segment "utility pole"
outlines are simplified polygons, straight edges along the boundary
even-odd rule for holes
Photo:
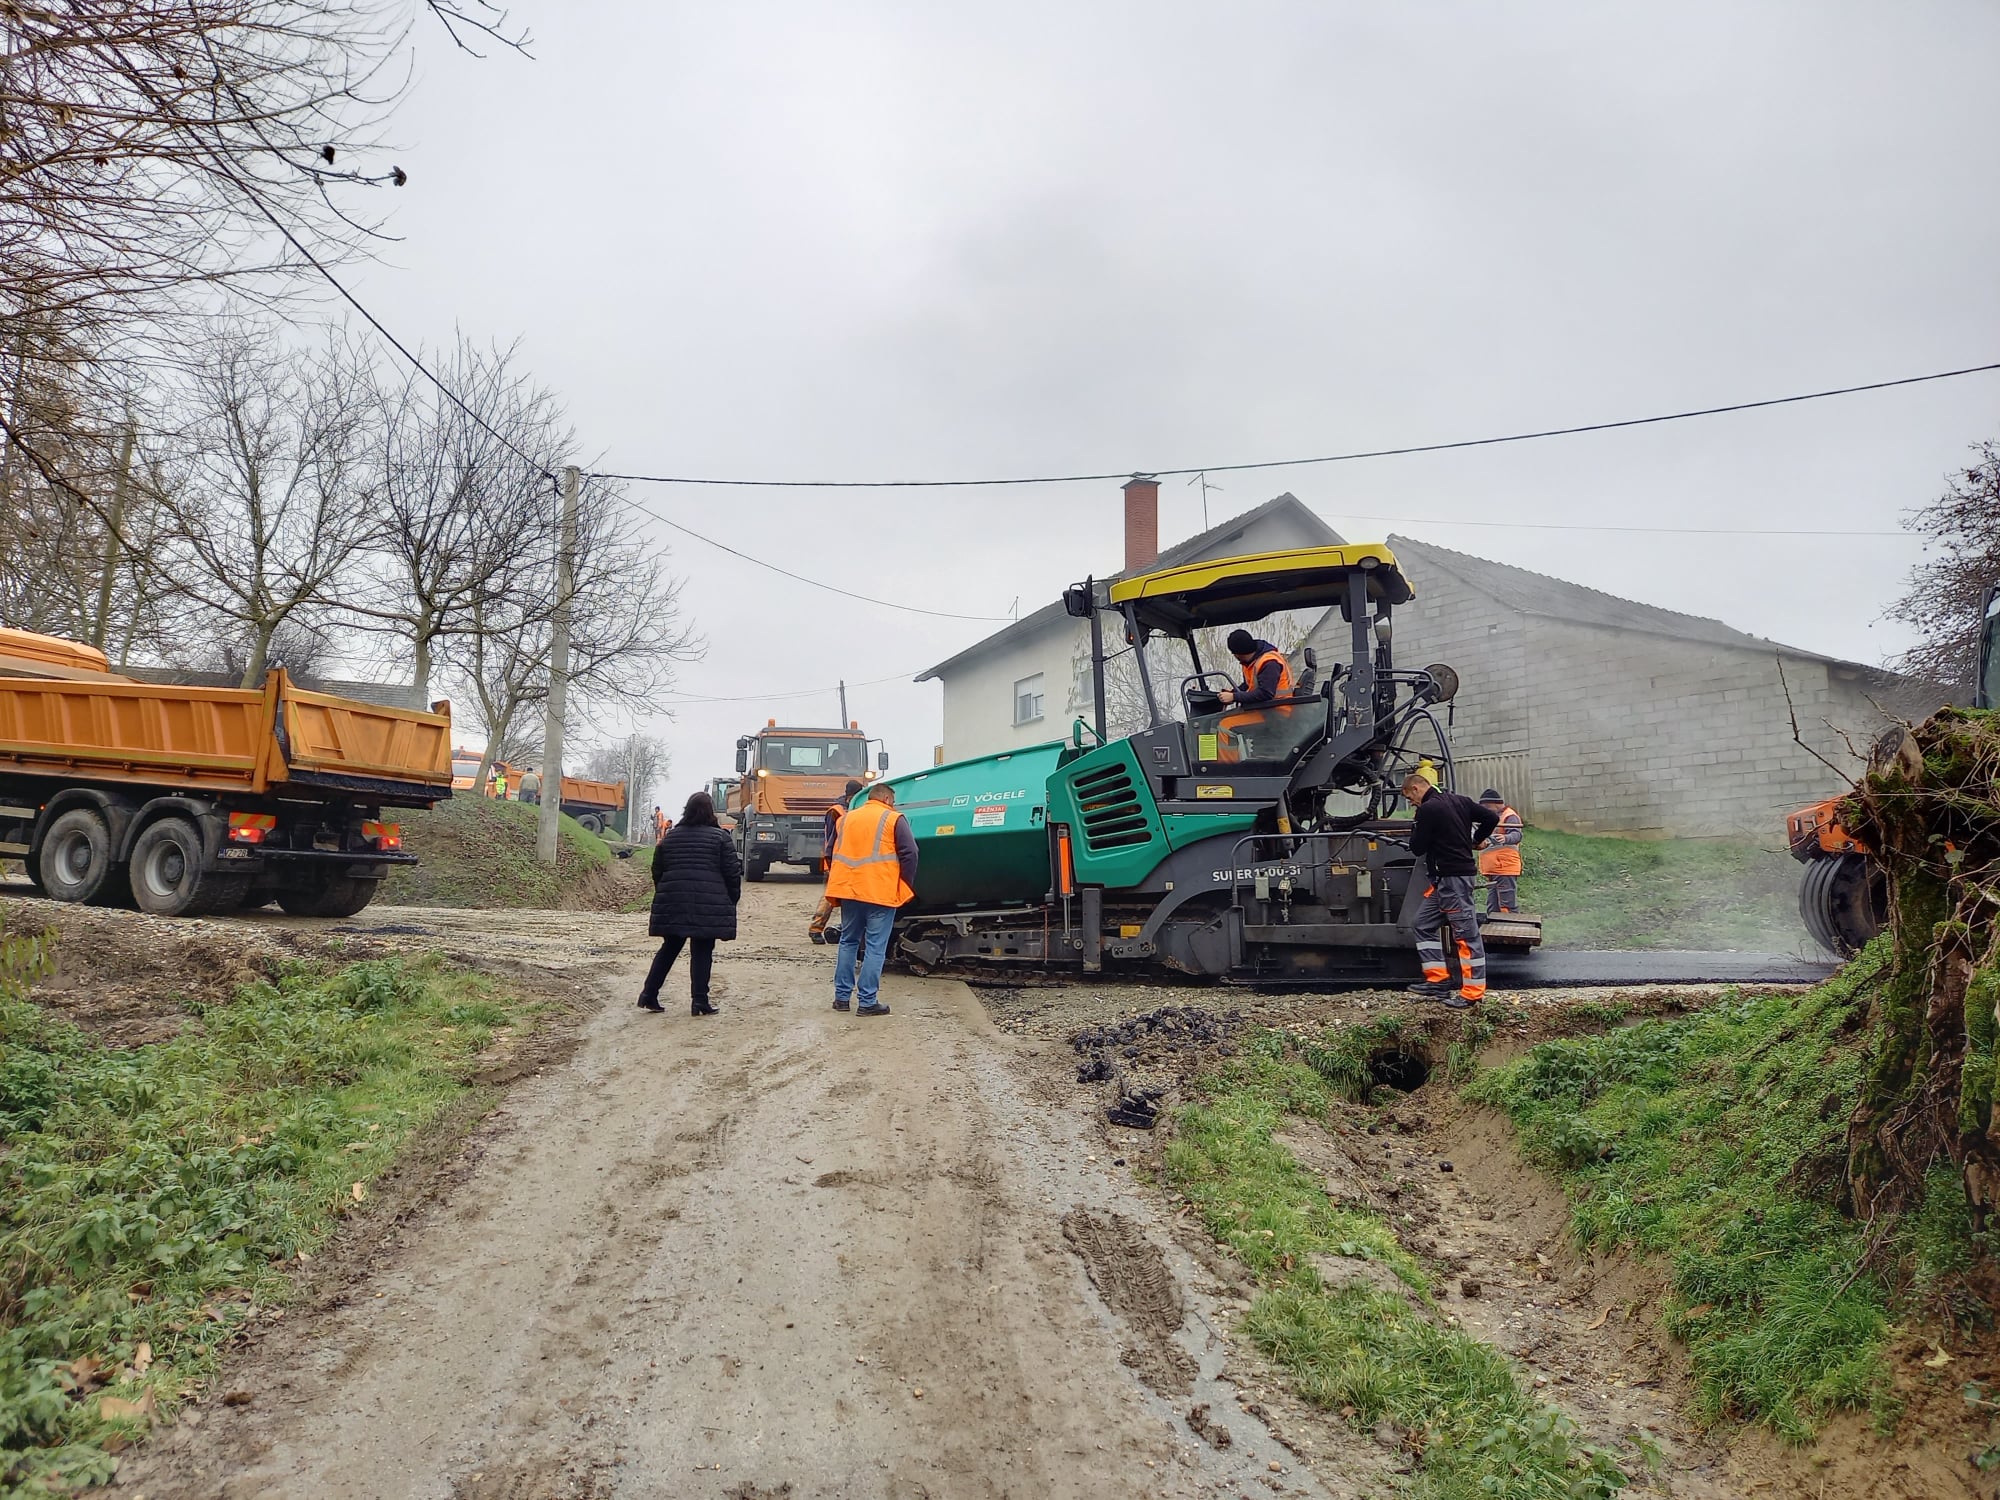
[[[849,723],[847,699],[844,680],[839,681],[839,723],[842,728],[846,728]]]
[[[561,515],[557,552],[557,593],[551,633],[548,694],[545,722],[543,764],[543,793],[539,811],[537,854],[540,862],[553,868],[558,858],[564,727],[567,694],[577,526],[579,471],[576,466],[565,466],[561,480]]]
[[[136,439],[135,424],[129,416],[122,437],[118,466],[109,513],[97,611],[89,643],[102,651],[107,644],[117,565],[121,543],[130,473]]]

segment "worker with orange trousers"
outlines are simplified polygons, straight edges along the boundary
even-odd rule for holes
[[[1497,789],[1488,788],[1479,796],[1481,804],[1498,814],[1499,822],[1493,834],[1478,849],[1478,870],[1487,880],[1487,916],[1518,911],[1518,878],[1523,872],[1522,851],[1523,821],[1520,814],[1509,805]]]
[[[863,782],[857,779],[849,779],[844,790],[844,799],[829,806],[824,814],[822,857],[820,867],[823,875],[829,874],[840,827],[848,808],[848,803],[862,788]],[[838,903],[830,896],[823,893],[809,924],[808,937],[816,946],[826,943],[826,930],[833,911]]]
[[[1240,627],[1227,637],[1226,647],[1242,668],[1244,676],[1240,688],[1221,690],[1218,696],[1223,704],[1237,710],[1219,720],[1223,739],[1218,759],[1232,761],[1242,759],[1241,736],[1263,726],[1273,717],[1283,719],[1292,713],[1289,705],[1277,701],[1290,698],[1293,688],[1292,672],[1285,655],[1270,642],[1256,638]]]
[[[1486,957],[1474,903],[1475,845],[1491,837],[1498,824],[1497,812],[1458,794],[1438,788],[1435,769],[1426,761],[1407,777],[1401,790],[1414,809],[1407,846],[1420,861],[1429,878],[1412,925],[1424,981],[1409,987],[1409,993],[1439,1001],[1449,1009],[1464,1009],[1483,1000],[1486,992]],[[1462,982],[1453,992],[1445,945],[1447,932],[1454,943]]]
[[[879,1000],[880,979],[897,909],[911,900],[918,867],[918,848],[907,819],[894,809],[895,790],[877,782],[861,805],[845,813],[830,861],[826,895],[842,905],[833,1009],[846,1013],[852,997],[856,1016],[888,1015],[890,1007]]]

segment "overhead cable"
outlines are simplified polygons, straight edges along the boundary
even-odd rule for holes
[[[814,688],[793,691],[727,696],[686,696],[670,693],[660,695],[667,701],[677,704],[699,704],[786,701],[837,694],[839,687],[837,683]],[[874,679],[846,684],[848,688],[861,688],[914,679],[919,668]]]
[[[2000,371],[2000,361],[1973,366],[1789,395],[1638,417],[1399,447],[1353,451],[1312,457],[1197,465],[1179,468],[956,479],[850,480],[746,479],[601,472],[594,477],[636,483],[765,488],[833,489],[965,488],[1101,482],[1131,478],[1159,478],[1332,464],[1487,447],[1653,425],[1801,403]]]

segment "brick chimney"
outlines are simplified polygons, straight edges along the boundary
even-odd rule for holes
[[[1158,482],[1154,479],[1135,476],[1123,486],[1124,502],[1125,574],[1130,575],[1151,567],[1159,555],[1158,528]]]

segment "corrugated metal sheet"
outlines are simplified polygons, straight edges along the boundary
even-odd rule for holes
[[[1457,789],[1461,794],[1474,797],[1487,788],[1497,789],[1512,807],[1530,824],[1534,819],[1531,791],[1532,782],[1528,754],[1524,752],[1507,752],[1453,757]]]

